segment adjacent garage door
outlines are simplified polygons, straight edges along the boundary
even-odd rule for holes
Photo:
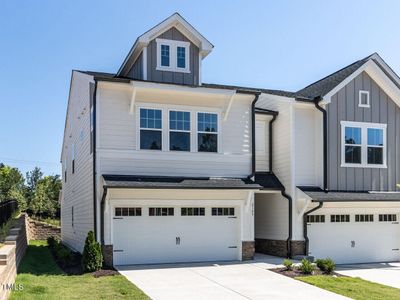
[[[398,214],[330,214],[328,215],[319,215],[309,216],[308,225],[309,247],[309,254],[317,258],[331,257],[336,263],[359,263],[374,262],[395,261],[399,261],[400,234],[398,218]]]
[[[137,207],[114,207],[113,228],[114,265],[144,264],[228,260],[237,260],[239,248],[239,209],[235,207],[179,207],[155,206],[149,207],[139,206]]]

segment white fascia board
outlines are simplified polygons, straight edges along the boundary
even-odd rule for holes
[[[363,65],[354,72],[333,89],[323,97],[322,104],[329,104],[333,95],[335,94],[349,83],[360,74],[364,71],[376,82],[395,103],[400,107],[400,90],[392,80],[382,70],[371,58]],[[387,65],[381,60],[384,65],[381,66],[387,71],[385,67]],[[394,79],[398,77],[394,74]]]
[[[181,86],[177,85],[169,84],[162,84],[151,82],[135,81],[131,81],[133,87],[137,89],[160,90],[164,91],[181,92],[191,94],[200,94],[214,96],[225,96],[230,98],[232,95],[236,94],[236,90],[219,89],[200,87]]]

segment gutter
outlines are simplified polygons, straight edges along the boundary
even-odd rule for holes
[[[101,201],[101,245],[104,245],[104,217],[105,201],[107,194],[108,189],[105,185],[103,188],[103,195]]]
[[[255,107],[256,103],[258,100],[261,93],[259,92],[257,93],[253,93],[255,96],[254,100],[253,100],[251,105],[252,117],[252,124],[251,122],[252,130],[252,160],[251,173],[248,177],[253,179],[255,177],[256,169],[256,156],[255,158],[256,153],[255,132]]]
[[[318,104],[322,101],[322,96],[319,96],[314,99],[314,104],[317,109],[322,112],[323,116],[323,189],[326,193],[328,192],[327,185],[328,170],[327,157],[327,133],[328,135],[327,128],[327,111]]]
[[[287,254],[288,258],[291,258],[292,256],[291,246],[292,236],[292,231],[293,233],[292,226],[292,218],[293,204],[293,200],[291,196],[286,193],[285,189],[284,187],[281,191],[281,195],[287,199],[288,201],[288,207],[289,205],[288,212],[289,217],[288,220],[288,225],[289,229],[288,238],[286,241],[287,245]]]
[[[95,240],[97,240],[97,185],[96,174],[97,176],[96,167],[96,99],[98,82],[97,78],[94,78],[95,84],[93,94],[93,150],[93,183],[93,220],[94,232]]]
[[[311,213],[323,207],[323,202],[320,201],[317,207],[314,208],[308,211],[303,214],[303,233],[305,240],[305,255],[308,256],[309,248],[309,242],[307,226],[307,216]]]

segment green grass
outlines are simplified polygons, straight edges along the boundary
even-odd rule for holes
[[[31,216],[32,219],[37,221],[52,225],[59,227],[61,226],[61,223],[60,219],[48,218],[42,218],[34,216]]]
[[[371,300],[383,299],[387,300],[394,299],[400,299],[400,289],[395,288],[364,280],[359,278],[345,277],[336,277],[320,275],[318,276],[313,276],[297,277],[296,279],[310,284],[329,291],[358,300],[362,300],[366,299]]]
[[[121,275],[109,276],[94,278],[91,274],[69,276],[62,271],[55,262],[49,250],[45,241],[32,241],[30,244],[18,270],[18,275],[16,280],[16,284],[23,284],[23,291],[13,291],[10,299],[58,299],[140,299],[149,299],[143,292]]]

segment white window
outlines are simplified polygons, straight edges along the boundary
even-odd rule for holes
[[[190,112],[183,111],[179,111],[171,110],[169,113],[169,149],[173,151],[191,151],[190,140],[191,125],[190,116]]]
[[[198,142],[198,152],[218,152],[218,115],[215,113],[200,113],[200,111],[197,115],[197,120]]]
[[[356,214],[355,217],[355,222],[373,222],[374,220],[374,215],[372,214]]]
[[[205,216],[205,208],[203,207],[182,207],[181,210],[181,216]]]
[[[333,215],[329,216],[331,217],[331,222],[336,223],[346,222],[350,222],[350,215],[346,214],[341,214],[343,215]]]
[[[382,168],[386,168],[386,134],[387,124],[364,123],[356,122],[341,121],[341,142],[342,146],[341,151],[341,166],[346,167]]]
[[[140,149],[149,150],[162,150],[162,111],[159,109],[152,109],[140,108]]]
[[[189,54],[190,47],[190,43],[188,42],[172,40],[160,39],[156,39],[157,47],[157,70],[164,71],[168,71],[190,73],[189,64],[189,60],[190,52]]]
[[[231,207],[213,207],[212,210],[212,216],[235,216],[235,208]]]
[[[361,90],[359,92],[359,107],[369,108],[370,106],[370,95],[369,91]]]
[[[396,214],[379,214],[379,222],[396,222],[397,220],[397,218]]]
[[[307,218],[307,223],[325,223],[325,215],[308,215]]]

